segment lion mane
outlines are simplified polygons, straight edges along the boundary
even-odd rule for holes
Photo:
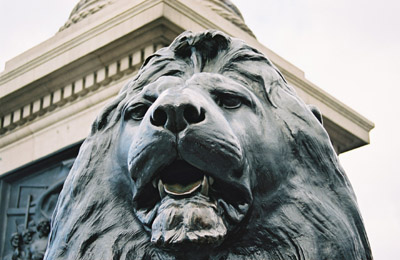
[[[352,188],[338,160],[318,111],[303,102],[268,58],[242,41],[216,31],[206,31],[201,33],[186,32],[177,37],[170,46],[162,49],[146,59],[138,73],[102,111],[93,124],[91,132],[82,145],[78,156],[66,180],[53,215],[49,243],[45,259],[99,259],[271,259],[372,259],[370,247]],[[185,114],[195,125],[201,120],[206,121],[210,111],[226,116],[216,120],[211,120],[187,130],[191,140],[179,142],[160,130],[151,131],[143,125],[147,119],[160,128],[164,122],[161,114],[157,115],[154,107],[158,101],[152,100],[147,110],[130,105],[137,96],[151,86],[160,91],[165,82],[188,85],[189,92],[179,92],[189,95],[206,85],[211,89],[209,97],[202,89],[195,102],[205,105],[192,116]],[[220,174],[228,174],[220,178],[211,174],[215,180],[214,190],[210,188],[210,194],[221,194],[222,199],[214,202],[199,195],[187,203],[187,198],[166,202],[155,199],[156,187],[142,174],[161,161],[170,159],[180,156],[191,164],[208,172],[213,168]],[[168,235],[165,214],[184,214],[177,206],[171,209],[176,201],[189,209],[200,205],[198,210],[215,215],[216,220],[206,220],[219,234],[203,232],[204,224],[194,233],[196,237],[190,241],[190,233]],[[230,92],[223,94],[225,99],[212,99],[217,84],[224,86],[245,86],[240,90],[245,94],[232,98]],[[237,162],[244,172],[238,177],[230,167]],[[134,130],[128,131],[129,117],[134,117]],[[123,137],[128,135],[134,140],[133,149]],[[243,124],[235,118],[236,113],[242,113]],[[193,211],[189,217],[207,218]],[[146,210],[161,204],[157,210]],[[182,154],[177,155],[176,149],[182,149]],[[217,209],[208,211],[208,205]],[[197,205],[196,199],[204,201]]]

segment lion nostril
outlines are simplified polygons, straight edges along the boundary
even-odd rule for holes
[[[168,117],[166,112],[163,109],[157,108],[152,114],[150,118],[151,123],[156,126],[164,126],[166,124],[167,120]]]
[[[205,110],[197,107],[191,104],[163,104],[158,106],[151,114],[150,119],[151,124],[158,127],[162,127],[174,133],[177,133],[183,130],[189,125],[199,123],[205,119]]]
[[[205,118],[205,113],[203,109],[198,110],[197,108],[191,105],[187,105],[184,109],[183,115],[185,120],[190,124],[198,123],[204,120]]]

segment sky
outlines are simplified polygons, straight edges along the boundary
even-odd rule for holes
[[[371,144],[340,155],[339,158],[354,188],[375,259],[380,260],[399,260],[400,210],[400,140],[399,136],[400,122],[400,72],[400,1],[394,0],[350,0],[337,0],[333,1],[321,0],[265,0],[261,1],[233,0],[242,13],[247,24],[253,31],[260,42],[305,72],[305,77],[376,124],[370,135]]]
[[[260,42],[267,47],[305,72],[306,78],[367,118],[375,123],[375,127],[370,134],[371,144],[343,154],[339,158],[354,188],[375,259],[380,260],[399,260],[398,252],[400,229],[400,159],[400,140],[399,136],[400,122],[400,72],[400,0],[334,0],[232,0],[241,11],[247,24],[253,31]],[[65,22],[77,0],[24,0],[14,1],[0,0],[0,72],[4,69],[5,61],[53,36]]]

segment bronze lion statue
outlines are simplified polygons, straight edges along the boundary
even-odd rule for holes
[[[124,259],[297,259],[372,259],[370,247],[352,188],[338,160],[327,133],[321,123],[321,116],[317,109],[306,105],[287,83],[281,74],[265,56],[242,41],[216,31],[207,31],[202,33],[183,32],[169,47],[160,50],[146,60],[135,78],[124,87],[114,101],[104,108],[93,124],[91,133],[85,141],[61,192],[53,217],[50,237],[45,259],[115,260]]]

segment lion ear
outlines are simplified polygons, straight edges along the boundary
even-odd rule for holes
[[[308,105],[308,107],[311,111],[321,124],[323,123],[322,113],[320,111],[316,106],[312,105]]]

